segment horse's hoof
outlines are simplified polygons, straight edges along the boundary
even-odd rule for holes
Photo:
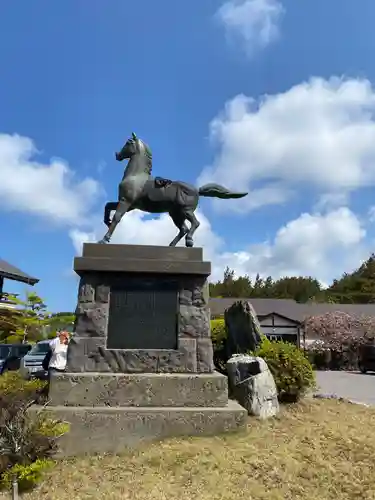
[[[186,247],[193,247],[193,245],[194,243],[192,238],[186,238],[185,241]]]
[[[107,240],[103,238],[103,239],[98,242],[98,244],[106,244],[109,242]]]

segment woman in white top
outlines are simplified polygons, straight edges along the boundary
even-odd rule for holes
[[[67,362],[67,355],[69,340],[69,333],[65,331],[60,331],[57,337],[50,342],[51,355],[48,368],[49,374],[50,376],[52,372],[62,372],[65,370]]]

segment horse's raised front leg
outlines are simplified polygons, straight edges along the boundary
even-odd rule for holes
[[[185,242],[186,247],[193,247],[194,244],[193,235],[200,225],[200,223],[196,217],[193,211],[191,212],[185,212],[186,218],[191,224],[191,226],[186,235]]]
[[[104,209],[104,219],[103,221],[105,225],[109,228],[111,223],[111,217],[110,219],[111,212],[116,210],[117,208],[118,202],[107,202]]]
[[[131,204],[127,201],[125,200],[121,200],[117,203],[117,207],[113,218],[109,225],[108,231],[107,232],[104,236],[102,240],[99,241],[99,243],[104,244],[109,242],[117,226],[121,220],[122,218],[129,209]]]

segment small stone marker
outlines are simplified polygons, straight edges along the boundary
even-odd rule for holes
[[[253,415],[263,419],[275,416],[279,411],[279,405],[276,384],[267,364],[263,358],[238,354],[231,357],[227,364],[227,368],[230,394],[248,411],[249,415]]]

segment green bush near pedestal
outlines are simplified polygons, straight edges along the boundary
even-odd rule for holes
[[[250,354],[263,358],[266,362],[274,378],[279,396],[280,402],[294,402],[298,400],[315,387],[315,375],[311,364],[303,351],[296,346],[290,343],[281,341],[275,342],[263,337],[261,344],[255,352]]]
[[[227,362],[225,349],[224,344],[227,337],[227,333],[224,319],[211,319],[211,336],[213,348],[214,362],[215,367],[220,373],[226,374],[226,362]]]

